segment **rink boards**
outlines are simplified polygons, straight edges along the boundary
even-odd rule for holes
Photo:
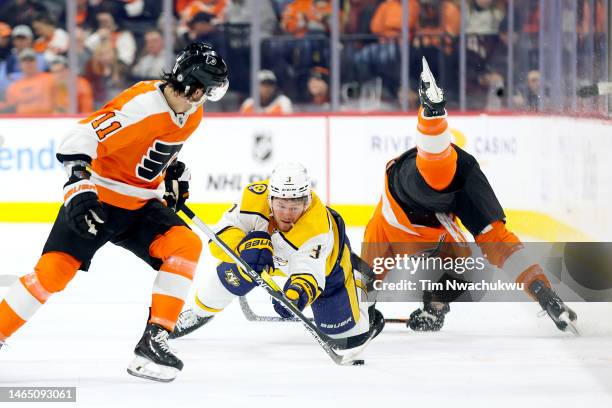
[[[416,117],[411,115],[358,115],[249,117],[226,115],[210,115],[185,145],[180,156],[192,170],[191,203],[210,222],[215,222],[228,205],[238,198],[242,186],[249,182],[267,177],[277,162],[297,159],[308,167],[319,195],[340,212],[351,226],[365,226],[382,192],[385,163],[415,145]],[[544,116],[488,115],[455,115],[451,112],[449,122],[455,143],[476,156],[506,210],[511,227],[522,236],[546,241],[609,240],[612,221],[608,210],[612,195],[612,164],[607,156],[612,149],[612,140],[607,133],[611,123],[602,120]],[[64,135],[75,122],[76,118],[2,118],[0,122],[0,181],[0,222],[48,222],[53,220],[62,197],[61,189],[66,177],[54,157]]]

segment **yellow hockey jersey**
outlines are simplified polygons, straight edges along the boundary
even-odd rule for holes
[[[226,212],[214,229],[221,239],[234,249],[245,235],[252,231],[265,231],[270,233],[274,250],[274,266],[288,276],[296,274],[310,274],[315,278],[322,293],[330,281],[334,287],[336,282],[342,285],[348,280],[352,281],[352,269],[350,261],[350,250],[344,237],[344,231],[339,233],[338,222],[314,192],[309,206],[290,231],[283,233],[274,227],[268,198],[269,192],[267,180],[250,184],[243,191],[241,200]],[[230,258],[219,248],[214,243],[210,243],[211,254],[222,261],[232,262]],[[351,276],[331,276],[335,270],[340,274],[351,274]],[[343,268],[334,268],[337,264]]]

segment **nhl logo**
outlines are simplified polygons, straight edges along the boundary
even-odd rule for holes
[[[231,285],[235,287],[241,286],[240,285],[240,280],[236,275],[233,270],[229,269],[225,271],[225,280]]]
[[[260,134],[255,134],[254,136],[253,149],[252,154],[255,161],[263,163],[271,159],[273,154],[273,149],[272,136],[269,134],[262,133]]]
[[[182,82],[184,78],[182,74],[180,74],[177,76],[177,80],[180,82]]]
[[[211,65],[216,65],[217,63],[217,59],[210,55],[207,55],[206,60],[206,64]]]

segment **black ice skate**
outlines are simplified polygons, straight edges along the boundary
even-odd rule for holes
[[[370,323],[369,330],[362,334],[355,336],[350,337],[346,339],[346,344],[345,349],[351,349],[359,347],[365,344],[375,338],[383,329],[385,325],[385,321],[384,317],[381,312],[373,307],[375,306],[370,306],[369,309]]]
[[[175,379],[177,375],[183,368],[183,362],[173,354],[169,347],[167,342],[169,334],[166,329],[156,324],[150,323],[146,326],[145,332],[134,350],[135,358],[130,364],[127,370],[129,374],[139,377],[162,382],[169,382]]]
[[[564,303],[553,290],[548,287],[541,280],[535,280],[529,287],[529,291],[535,296],[542,308],[550,317],[558,328],[562,331],[569,331],[576,335],[579,335],[576,325],[577,316],[575,312],[567,306]]]
[[[437,86],[435,79],[424,56],[422,60],[423,68],[420,78],[419,88],[418,90],[420,102],[423,108],[423,113],[425,118],[437,118],[446,117],[446,112],[445,108],[446,100],[443,90]]]
[[[415,331],[438,331],[443,327],[445,316],[450,310],[450,306],[448,302],[425,301],[423,308],[420,308],[411,313],[407,326],[408,327]]]
[[[187,309],[181,313],[176,324],[174,331],[169,335],[169,339],[175,339],[186,335],[192,332],[201,327],[210,321],[214,316],[201,317],[196,314],[192,309]]]

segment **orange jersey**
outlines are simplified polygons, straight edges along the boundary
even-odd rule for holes
[[[92,181],[96,184],[101,202],[130,210],[140,208],[150,199],[162,200],[164,189],[159,187],[164,177],[167,166],[176,158],[183,144],[199,125],[203,115],[203,107],[194,108],[183,114],[175,114],[168,104],[160,87],[162,81],[145,81],[137,84],[121,93],[98,111],[80,121],[63,141],[58,152],[66,160],[85,155],[91,158]]]
[[[30,78],[24,78],[17,80],[8,87],[6,97],[6,104],[14,106],[17,114],[48,114],[53,113],[53,95],[54,79],[52,75],[48,73],[40,73],[35,76]]]
[[[279,95],[266,106],[261,106],[262,112],[268,114],[288,114],[293,112],[292,104],[290,99],[284,95]],[[242,113],[255,113],[254,102],[252,98],[248,98],[241,106],[240,111]]]
[[[78,113],[90,113],[94,111],[93,90],[88,80],[79,76],[77,79],[77,109]],[[53,107],[55,113],[65,113],[69,111],[70,105],[70,98],[68,86],[65,82],[56,81],[54,85],[53,96]]]

